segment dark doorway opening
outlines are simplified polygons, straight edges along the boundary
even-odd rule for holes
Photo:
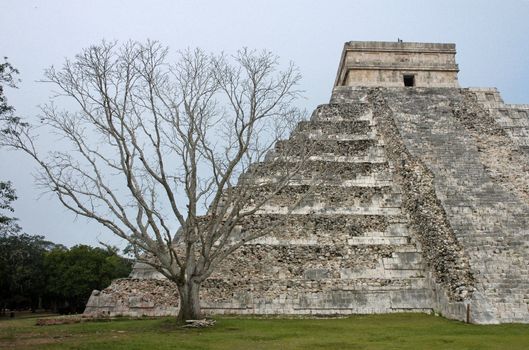
[[[411,87],[415,86],[415,82],[414,75],[405,75],[403,76],[404,86],[409,87]]]

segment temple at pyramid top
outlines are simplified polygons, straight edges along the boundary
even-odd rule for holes
[[[457,76],[459,70],[455,60],[455,44],[449,43],[423,43],[403,42],[351,41],[345,43],[340,62],[334,87],[346,86],[393,87],[459,87]]]

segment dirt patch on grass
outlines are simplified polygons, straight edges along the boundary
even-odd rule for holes
[[[65,324],[73,324],[83,322],[83,319],[79,316],[77,317],[67,317],[49,318],[45,318],[37,319],[36,324],[38,326],[60,325]]]
[[[41,337],[24,337],[18,336],[11,340],[0,340],[0,349],[16,349],[30,347],[37,347],[37,349],[39,345],[46,345],[54,343],[58,343],[63,338],[56,338],[47,336]]]

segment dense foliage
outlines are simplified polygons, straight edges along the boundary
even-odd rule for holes
[[[46,286],[46,279],[44,267],[44,257],[45,253],[53,244],[47,241],[41,236],[31,236],[26,234],[14,235],[3,234],[0,238],[0,294],[1,306],[12,308],[27,307],[36,308]]]
[[[0,235],[0,307],[4,309],[46,308],[62,312],[82,312],[87,301],[93,289],[102,289],[108,286],[112,279],[128,276],[132,267],[130,261],[118,255],[115,249],[106,249],[81,245],[75,246],[69,249],[63,246],[54,244],[45,240],[43,236],[33,236],[25,234],[17,235]]]
[[[63,312],[81,312],[93,289],[102,289],[109,285],[112,279],[127,276],[131,269],[131,261],[119,256],[115,248],[96,248],[84,245],[75,246],[69,249],[63,246],[45,240],[43,236],[21,233],[21,228],[17,223],[17,219],[7,215],[13,211],[12,203],[16,198],[16,193],[10,182],[0,182],[0,310],[11,309],[24,309],[29,308],[33,310],[44,307]]]
[[[0,298],[2,307],[12,309],[45,307],[63,312],[81,312],[93,289],[102,289],[109,285],[112,279],[127,276],[131,269],[131,262],[119,256],[115,250],[90,247],[85,245],[79,245],[69,249],[44,240],[44,236],[18,235],[0,235]]]
[[[20,227],[16,223],[16,219],[11,217],[9,213],[14,211],[11,204],[17,197],[14,189],[10,181],[0,181],[0,234],[15,233],[20,231]],[[17,80],[16,75],[20,72],[8,62],[6,57],[4,57],[5,62],[0,64],[0,122],[13,122],[14,115],[13,117],[14,107],[8,104],[4,91],[5,86],[15,88]],[[2,123],[0,132],[4,132],[4,124]]]
[[[17,218],[11,217],[10,213],[14,211],[14,210],[11,204],[17,198],[16,193],[10,181],[5,182],[0,180],[0,234],[11,234],[18,233],[21,229],[17,222]]]
[[[79,245],[68,249],[62,247],[58,247],[47,253],[44,258],[44,266],[46,273],[46,291],[48,299],[56,303],[66,303],[68,310],[82,312],[90,294],[95,289],[101,290],[109,285],[114,278],[125,277],[131,272],[131,262],[118,255],[116,249],[108,249],[96,248],[85,245]]]

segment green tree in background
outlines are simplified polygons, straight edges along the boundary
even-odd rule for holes
[[[69,311],[82,312],[91,292],[95,289],[103,289],[109,285],[113,279],[127,276],[131,270],[131,262],[118,255],[116,249],[108,249],[96,248],[85,245],[78,245],[68,249],[58,247],[45,255],[44,264],[47,275],[47,283],[46,290],[48,298],[54,301],[59,308],[63,307]]]
[[[116,248],[96,248],[85,245],[75,246],[69,249],[45,240],[43,236],[35,236],[24,234],[18,234],[0,235],[0,308],[3,312],[7,309],[29,309],[45,308],[66,313],[77,312],[82,312],[93,289],[104,289],[116,278],[125,277],[131,272],[132,262],[120,256]]]
[[[12,185],[9,181],[6,182],[0,181],[0,235],[14,234],[20,232],[21,228],[17,223],[17,218],[11,217],[9,213],[14,211],[12,206],[12,202],[17,199],[15,190]]]
[[[38,307],[45,291],[46,283],[46,278],[44,266],[44,254],[56,245],[45,240],[43,236],[33,236],[26,234],[15,235],[11,234],[4,234],[0,236],[0,307],[2,311],[6,308],[14,309],[17,308],[26,308],[31,307],[32,311]]]
[[[4,63],[0,63],[0,122],[10,123],[18,120],[13,114],[15,110],[14,107],[8,104],[4,91],[5,87],[16,88],[16,84],[18,81],[16,77],[19,73],[17,69],[12,66],[7,60],[7,57],[4,57]],[[0,181],[0,234],[9,234],[17,233],[20,231],[20,227],[16,223],[17,218],[13,218],[7,215],[8,212],[14,212],[11,203],[17,198],[16,193],[10,181]],[[6,132],[3,128],[0,132]]]

